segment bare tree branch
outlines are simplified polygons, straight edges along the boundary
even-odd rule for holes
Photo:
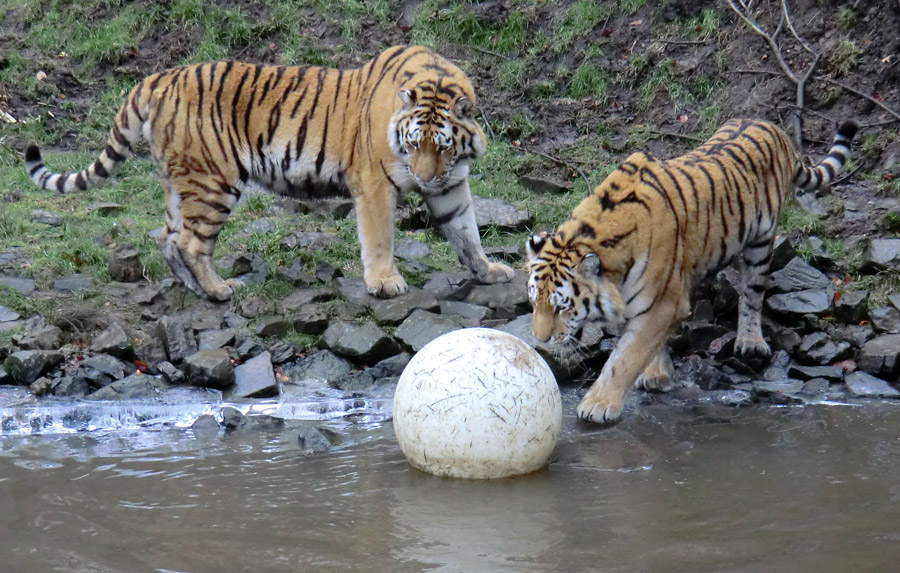
[[[817,76],[815,80],[823,81],[841,88],[860,97],[868,100],[896,118],[900,121],[900,113],[888,107],[878,100],[843,83],[823,76]]]
[[[580,175],[586,183],[588,192],[592,190],[590,181],[584,172],[577,166],[567,161],[555,156],[554,156],[522,146],[518,148],[522,150],[522,151],[543,157],[551,161],[564,166]]]

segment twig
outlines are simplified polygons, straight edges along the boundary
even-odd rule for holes
[[[842,183],[850,178],[860,170],[862,166],[856,166],[855,168],[841,177],[833,181],[830,186],[834,187]]]
[[[655,38],[650,42],[656,42],[668,44],[683,45],[698,45],[707,44],[711,42],[711,40],[671,40],[659,38]]]
[[[819,76],[814,79],[826,82],[839,87],[858,96],[868,100],[893,116],[899,120],[900,120],[900,113],[897,112],[888,107],[878,100],[855,89],[843,83],[823,76]]]
[[[650,134],[651,133],[658,135],[670,137],[683,139],[698,142],[704,142],[704,139],[693,136],[672,132],[657,130],[650,130]]]
[[[587,186],[588,191],[591,191],[591,186],[590,181],[584,172],[578,167],[560,158],[538,151],[523,147],[518,148],[528,153],[538,155],[563,166],[576,172],[583,178]]]
[[[478,110],[486,126],[489,133],[491,139],[495,139],[495,133],[492,128],[490,121],[483,107],[479,106]]]
[[[481,48],[477,46],[472,46],[473,49],[479,52],[486,54],[491,55],[495,57],[508,60],[512,60],[513,59],[507,56],[487,49]]]
[[[750,70],[741,69],[737,70],[730,70],[726,73],[733,73],[754,74],[758,74],[778,76],[782,75],[780,73],[769,70]]]

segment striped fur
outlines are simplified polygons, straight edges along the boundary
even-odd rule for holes
[[[138,141],[146,139],[166,193],[165,229],[159,244],[174,274],[193,291],[219,301],[230,299],[237,280],[223,281],[212,267],[212,254],[219,232],[244,190],[257,184],[283,194],[306,197],[348,192],[355,201],[365,280],[370,293],[390,298],[408,290],[393,260],[394,212],[398,193],[413,190],[420,192],[439,226],[467,267],[484,283],[511,280],[512,268],[487,261],[481,246],[468,184],[469,164],[484,154],[485,136],[474,118],[475,93],[463,71],[426,48],[398,46],[388,49],[359,69],[343,70],[304,66],[267,66],[228,61],[190,65],[148,76],[131,91],[116,117],[105,149],[88,169],[67,175],[52,173],[44,166],[38,148],[30,145],[25,153],[25,170],[40,188],[66,193],[90,189],[113,175]]]
[[[579,405],[578,415],[587,422],[610,423],[621,415],[625,393],[633,385],[663,391],[673,388],[671,361],[663,344],[671,331],[690,313],[690,291],[695,282],[740,256],[743,272],[735,353],[745,357],[768,357],[771,351],[762,336],[760,319],[763,297],[779,214],[793,187],[811,190],[830,183],[846,162],[857,126],[848,120],[840,128],[828,156],[816,167],[804,167],[786,135],[777,126],[761,121],[735,120],[727,122],[711,139],[687,155],[663,162],[643,153],[633,154],[583,201],[553,235],[536,235],[528,242],[529,296],[534,309],[533,330],[537,340],[576,341],[586,321],[597,321],[608,327],[621,328],[621,337],[597,380]]]

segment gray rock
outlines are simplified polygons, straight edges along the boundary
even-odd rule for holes
[[[460,301],[464,299],[471,291],[474,286],[474,282],[470,273],[439,273],[434,275],[423,285],[423,289],[432,292],[438,299]]]
[[[265,315],[272,314],[275,310],[274,302],[261,296],[250,296],[240,301],[239,309],[241,316],[248,318],[254,318]]]
[[[0,366],[0,385],[9,385],[14,383],[14,380],[10,374],[6,370],[3,366]]]
[[[183,384],[185,381],[185,377],[184,372],[169,362],[165,361],[158,364],[157,369],[162,376],[171,384]]]
[[[34,382],[30,385],[30,389],[33,394],[38,397],[47,395],[51,392],[52,382],[49,378],[41,377]]]
[[[413,312],[407,319],[402,322],[395,332],[395,336],[415,352],[421,350],[426,344],[444,334],[462,328],[460,320],[452,316],[441,315],[418,309]]]
[[[326,261],[318,263],[315,270],[315,275],[318,280],[326,283],[343,276],[343,272],[342,271]]]
[[[884,380],[883,380],[865,372],[858,371],[850,374],[845,378],[845,382],[848,389],[853,396],[858,397],[887,398],[900,398],[900,392]]]
[[[112,383],[85,397],[90,400],[130,400],[151,398],[157,396],[169,386],[159,377],[139,374],[134,374],[123,379]]]
[[[151,368],[155,368],[159,363],[168,360],[164,342],[157,332],[149,332],[147,333],[140,333],[138,337],[136,346],[134,348],[134,354],[137,359],[144,362]]]
[[[296,331],[301,334],[320,334],[328,327],[328,315],[322,308],[317,305],[307,305],[298,309],[290,318]]]
[[[356,393],[360,394],[371,393],[374,389],[376,385],[375,378],[367,369],[366,371],[352,372],[341,377],[331,383],[332,386],[347,393]]]
[[[397,257],[404,260],[411,260],[423,258],[432,255],[432,249],[425,243],[421,241],[413,239],[406,239],[397,243],[393,254]]]
[[[59,226],[63,225],[64,221],[63,217],[57,213],[48,210],[40,209],[34,209],[32,212],[32,221],[51,226]]]
[[[81,274],[77,274],[54,281],[53,286],[55,290],[70,292],[75,292],[89,289],[94,287],[94,279],[90,276]]]
[[[898,310],[900,310],[900,293],[896,293],[889,296],[888,299],[892,306]]]
[[[298,437],[300,449],[308,453],[317,453],[326,452],[330,450],[332,446],[340,444],[341,440],[339,434],[326,428],[318,427],[311,427],[303,434]]]
[[[292,261],[290,265],[286,267],[279,267],[276,272],[276,276],[281,279],[296,285],[305,286],[311,286],[317,282],[316,277],[309,273],[304,271],[304,263],[302,259],[298,257]]]
[[[716,365],[714,361],[696,356],[691,356],[676,368],[676,379],[683,384],[688,385],[695,385],[700,388],[707,391],[714,390],[726,389],[731,387],[731,381],[727,375]]]
[[[293,292],[282,300],[278,305],[279,312],[285,314],[293,312],[303,307],[312,303],[317,303],[326,302],[336,297],[334,291],[328,288],[311,288],[309,289],[298,289]]]
[[[486,247],[484,251],[489,260],[500,260],[509,263],[517,263],[523,260],[525,255],[525,250],[523,245],[517,245],[513,246]]]
[[[170,361],[176,364],[180,363],[183,359],[197,352],[198,348],[193,329],[192,318],[189,314],[166,315],[157,322],[157,334],[164,344]]]
[[[828,211],[823,202],[816,197],[814,193],[803,193],[796,196],[797,202],[801,209],[811,214],[821,217],[825,217],[828,215]]]
[[[242,229],[238,234],[238,236],[248,236],[256,234],[265,235],[272,234],[276,229],[275,223],[269,218],[264,217],[256,220]]]
[[[0,322],[0,333],[15,330],[19,328],[24,326],[24,322],[20,320],[14,320],[16,321]]]
[[[751,393],[754,399],[779,404],[789,404],[802,403],[803,399],[797,396],[803,392],[804,382],[797,380],[789,380],[776,381],[760,380],[753,382]]]
[[[230,311],[223,314],[223,320],[225,324],[228,328],[235,329],[243,329],[247,327],[250,321],[236,313]]]
[[[689,321],[681,324],[677,333],[672,339],[673,348],[679,349],[681,351],[687,353],[705,352],[709,350],[710,344],[714,341],[729,333],[730,329],[724,326],[709,322]]]
[[[344,298],[350,303],[364,307],[368,309],[380,299],[369,294],[363,279],[359,278],[349,278],[343,277],[337,279],[339,291]]]
[[[852,353],[850,344],[846,342],[834,342],[825,332],[818,332],[805,336],[797,350],[797,356],[799,360],[808,364],[826,365],[845,358],[849,357]]]
[[[284,367],[283,373],[291,382],[295,382],[311,378],[321,380],[330,381],[335,380],[351,371],[352,367],[351,363],[327,350],[320,350],[310,354],[296,362]]]
[[[275,378],[270,353],[264,352],[238,366],[234,370],[234,386],[229,393],[232,398],[266,398],[278,396],[278,384]]]
[[[119,380],[135,372],[134,366],[107,354],[100,354],[85,359],[81,363],[81,367],[85,369],[93,369],[103,374],[113,380]]]
[[[247,423],[247,417],[241,411],[231,407],[225,407],[221,410],[224,425],[227,430],[232,430],[237,429],[243,426]]]
[[[207,439],[217,436],[220,429],[215,417],[209,414],[205,414],[198,417],[191,427],[195,437],[202,439]]]
[[[37,329],[31,330],[26,330],[25,334],[12,337],[13,343],[23,350],[53,350],[58,349],[61,345],[62,330],[55,326],[44,326]]]
[[[235,381],[235,371],[228,352],[223,349],[201,350],[186,358],[182,368],[188,380],[194,385],[222,389],[231,386]]]
[[[526,287],[527,275],[520,271],[515,276],[511,282],[488,285],[474,285],[463,301],[472,304],[488,307],[495,310],[502,309],[513,311],[518,315],[530,311],[530,304],[528,300]],[[502,315],[497,318],[504,318]]]
[[[864,344],[859,354],[857,362],[859,369],[873,375],[891,377],[900,371],[900,334],[888,334],[876,337]]]
[[[198,350],[206,350],[226,347],[231,346],[235,343],[236,337],[235,331],[231,329],[216,329],[203,331],[199,333],[199,341]]]
[[[137,291],[132,297],[132,301],[141,305],[149,305],[161,301],[169,291],[175,284],[173,279],[169,278],[161,281],[155,284],[146,286]]]
[[[868,313],[872,329],[877,333],[897,334],[900,333],[900,311],[892,307],[879,307],[881,308],[871,309]]]
[[[823,378],[831,382],[841,382],[844,378],[844,372],[842,367],[838,366],[806,366],[794,364],[788,368],[787,373],[790,377],[802,380],[808,380],[816,378]]]
[[[602,330],[595,324],[589,324],[585,327],[580,344],[577,349],[566,346],[540,342],[533,337],[532,326],[533,315],[531,313],[518,317],[496,329],[514,335],[536,350],[544,359],[559,381],[566,380],[592,366],[602,358],[608,355],[614,345],[614,339],[604,339]]]
[[[135,282],[141,279],[143,275],[143,266],[140,260],[138,250],[129,245],[122,245],[114,250],[110,257],[108,264],[108,270],[111,277],[114,281],[129,282]]]
[[[130,358],[134,353],[133,341],[128,335],[119,323],[114,322],[97,336],[94,339],[90,348],[90,351],[101,354],[109,354],[121,358]]]
[[[98,212],[104,216],[119,214],[124,210],[124,205],[110,202],[98,202],[90,205],[85,209],[87,213]]]
[[[824,314],[831,308],[833,296],[831,289],[822,289],[818,290],[806,290],[774,295],[767,297],[765,303],[769,309],[779,314],[785,315]]]
[[[863,267],[863,271],[868,272],[876,272],[887,269],[900,270],[900,239],[873,239],[870,242],[864,256]]]
[[[201,312],[195,313],[191,325],[195,332],[199,332],[209,330],[216,330],[221,328],[223,320],[222,316],[221,309],[210,309]]]
[[[259,321],[255,331],[258,336],[273,336],[282,337],[288,334],[293,327],[292,321],[283,317],[271,317]]]
[[[50,372],[64,360],[61,352],[54,350],[25,350],[10,354],[6,359],[4,365],[6,371],[18,384],[29,385],[42,376]]]
[[[379,362],[367,370],[371,375],[375,379],[399,377],[411,359],[411,354],[404,352],[385,359]]]
[[[4,306],[0,306],[0,323],[4,322],[8,322],[17,321],[21,316],[21,315]]]
[[[874,332],[869,325],[859,325],[851,324],[849,325],[839,324],[828,330],[833,339],[849,342],[854,348],[860,348],[874,336]]]
[[[533,217],[527,210],[519,209],[499,199],[487,199],[473,194],[473,204],[477,224],[479,228],[494,227],[502,231],[518,232],[530,228],[533,222]]]
[[[541,177],[523,175],[518,178],[519,184],[532,192],[544,194],[552,194],[568,192],[574,188],[571,182],[563,182]]]
[[[822,396],[830,389],[830,381],[824,378],[811,378],[803,383],[802,389],[800,393],[805,396],[816,397]]]
[[[27,296],[33,293],[35,289],[35,281],[31,279],[26,279],[17,277],[5,276],[0,276],[0,286],[4,286],[10,288],[23,295]]]
[[[281,240],[280,244],[283,249],[287,250],[296,248],[300,248],[306,250],[321,250],[340,243],[341,242],[339,238],[331,234],[319,232],[296,232]]]
[[[432,311],[439,308],[438,300],[432,292],[411,287],[409,293],[390,299],[379,300],[372,305],[371,309],[378,323],[382,325],[394,326],[399,324],[417,309]]]
[[[773,272],[783,268],[792,260],[797,256],[796,250],[790,239],[783,235],[776,238],[774,242],[770,270]]]
[[[297,345],[293,343],[279,340],[276,340],[267,347],[271,355],[271,360],[272,364],[280,364],[296,358],[298,351]]]
[[[453,301],[441,300],[439,306],[441,314],[457,316],[466,320],[462,321],[469,326],[476,326],[480,324],[482,320],[493,317],[495,313],[486,307],[458,301]]]
[[[826,289],[832,284],[827,276],[807,263],[801,257],[795,257],[782,269],[774,272],[770,275],[768,283],[768,290],[777,293],[786,293],[814,289]]]
[[[803,250],[807,252],[811,263],[817,268],[827,270],[833,270],[835,266],[834,256],[830,249],[820,237],[812,236],[806,239],[802,246]]]
[[[869,292],[864,290],[850,290],[843,292],[835,304],[834,313],[836,318],[842,322],[855,324],[865,319],[867,314]]]
[[[240,361],[245,361],[250,358],[258,355],[266,350],[265,346],[255,339],[249,338],[243,341],[235,350],[235,353]]]
[[[76,397],[84,396],[91,392],[91,388],[86,378],[77,375],[75,376],[64,376],[54,380],[51,385],[51,391],[55,396]]]
[[[324,341],[328,348],[340,355],[353,357],[365,361],[376,361],[398,353],[400,350],[396,342],[374,323],[366,322],[359,324],[341,321],[330,324],[324,334]]]

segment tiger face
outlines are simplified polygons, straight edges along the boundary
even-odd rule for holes
[[[395,115],[391,123],[391,146],[394,153],[406,166],[411,177],[420,188],[426,191],[447,188],[466,178],[472,161],[481,157],[485,150],[485,136],[474,118],[474,105],[468,96],[456,94],[452,102],[439,98],[424,98],[420,101],[415,90],[407,89],[398,93],[403,106]]]
[[[528,284],[528,296],[533,308],[533,334],[540,342],[567,343],[577,343],[587,322],[599,322],[604,329],[615,331],[624,323],[624,304],[618,287],[604,275],[599,257],[593,252],[581,252],[580,246],[564,245],[555,238],[544,233],[531,237],[527,244],[529,277]]]

